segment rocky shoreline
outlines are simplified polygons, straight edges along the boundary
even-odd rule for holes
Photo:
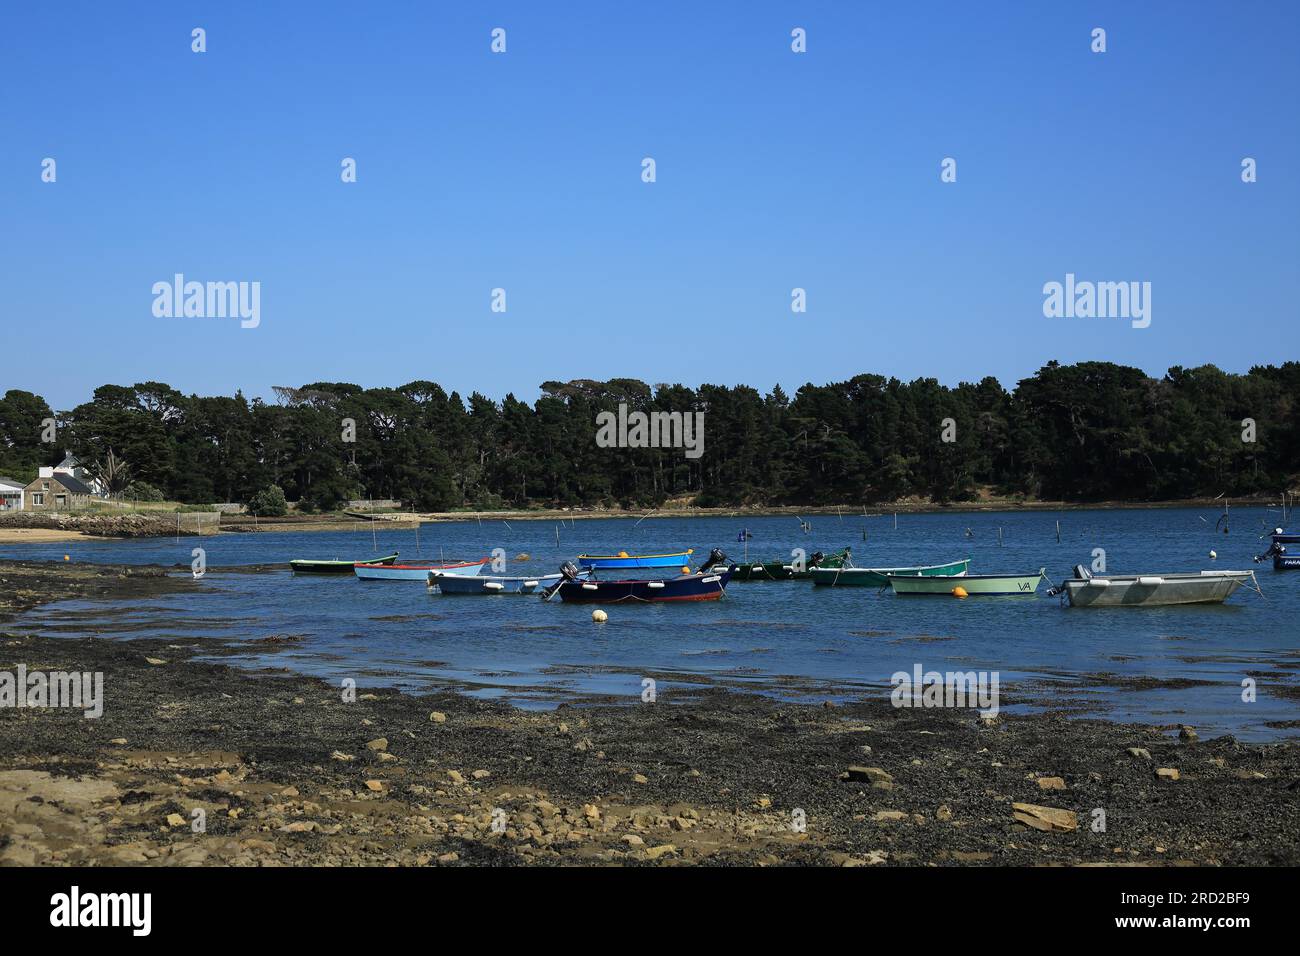
[[[346,689],[279,670],[249,672],[220,662],[239,648],[220,641],[64,639],[9,633],[0,618],[0,671],[98,671],[104,674],[104,716],[87,720],[79,710],[0,707],[0,865],[592,864],[661,865],[1294,865],[1300,861],[1299,748],[1292,742],[1249,746],[1227,737],[1201,741],[1194,732],[1046,715],[982,719],[970,709],[897,710],[884,697],[841,706],[798,705],[720,689],[695,689],[689,701],[563,707],[539,714],[450,692],[425,695]],[[54,596],[130,591],[144,595],[174,583],[161,569],[71,568],[0,562],[0,614]],[[293,648],[295,638],[268,635],[264,647]]]
[[[0,531],[27,529],[58,531],[90,536],[117,538],[179,536],[192,536],[202,533],[193,526],[193,520],[178,522],[176,513],[158,514],[135,513],[117,514],[85,513],[46,513],[25,511],[0,514]],[[217,524],[213,521],[211,530],[215,530]]]

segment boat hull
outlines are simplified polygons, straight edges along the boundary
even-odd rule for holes
[[[1273,554],[1273,566],[1274,570],[1287,570],[1300,569],[1300,553]]]
[[[1284,532],[1279,534],[1272,534],[1271,539],[1276,544],[1300,544],[1300,533],[1288,533]]]
[[[351,575],[357,562],[353,560],[326,560],[299,559],[290,561],[290,568],[294,574],[328,574]],[[379,565],[392,565],[396,560],[399,554],[395,553],[364,563]]]
[[[733,572],[729,569],[719,573],[692,574],[658,580],[586,581],[567,581],[559,587],[559,595],[564,602],[613,604],[618,603],[662,603],[718,600],[722,597]]]
[[[1222,603],[1252,576],[1252,572],[1214,572],[1121,576],[1095,576],[1086,580],[1072,579],[1064,582],[1064,590],[1072,607],[1163,606]]]
[[[555,574],[532,576],[514,576],[482,575],[442,572],[433,572],[428,575],[428,583],[431,588],[436,586],[443,595],[469,595],[526,594],[539,593],[558,582],[563,575]]]
[[[478,562],[456,562],[440,564],[400,565],[382,565],[358,564],[353,567],[356,578],[368,581],[420,581],[427,582],[430,573],[440,571],[451,571],[458,574],[469,575],[476,575],[488,564],[490,559],[485,559]]]
[[[860,586],[885,587],[889,585],[889,576],[936,577],[954,577],[965,576],[968,572],[970,558],[938,565],[895,568],[866,568],[814,569],[811,576],[815,586]]]
[[[578,555],[577,563],[580,568],[591,570],[598,569],[623,569],[680,567],[688,562],[693,549],[680,552],[654,555]]]
[[[1033,575],[1005,574],[946,576],[906,576],[888,575],[887,580],[895,593],[901,595],[951,595],[955,587],[961,587],[970,596],[1033,596],[1043,578],[1044,570]]]
[[[735,582],[806,580],[812,579],[816,570],[828,568],[840,568],[848,558],[846,551],[840,554],[825,558],[815,567],[806,567],[802,570],[796,570],[794,565],[780,561],[735,565],[731,580]]]

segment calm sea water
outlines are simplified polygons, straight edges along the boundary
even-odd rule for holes
[[[1258,536],[1281,522],[1276,510],[1234,510],[1228,535],[1216,531],[1214,510],[1173,509],[909,515],[815,515],[806,534],[794,517],[577,520],[570,526],[551,521],[474,521],[423,525],[420,532],[364,525],[347,532],[228,534],[215,537],[0,546],[0,556],[59,561],[183,565],[187,574],[193,547],[205,547],[210,571],[177,594],[141,602],[67,601],[38,608],[20,621],[24,627],[50,635],[165,636],[187,643],[208,636],[255,640],[273,634],[303,635],[303,642],[271,655],[250,646],[245,663],[288,667],[333,679],[417,689],[445,684],[535,707],[591,694],[636,701],[645,676],[655,676],[661,702],[705,679],[794,699],[841,699],[887,692],[894,671],[997,670],[1003,685],[1091,716],[1179,724],[1256,740],[1298,735],[1300,700],[1293,690],[1300,667],[1300,572],[1275,572],[1250,560],[1268,544]],[[747,527],[749,559],[788,559],[793,548],[830,552],[851,545],[857,565],[928,564],[970,556],[972,572],[1032,572],[1043,566],[1056,583],[1104,547],[1110,572],[1255,568],[1265,596],[1240,589],[1224,607],[1069,609],[1040,592],[1036,598],[902,598],[868,588],[815,588],[809,583],[734,583],[723,601],[665,606],[608,606],[608,623],[593,624],[590,608],[530,596],[442,597],[416,582],[361,582],[350,577],[294,577],[286,570],[235,573],[222,568],[283,563],[297,557],[358,559],[398,550],[404,559],[483,557],[502,547],[511,573],[548,574],[579,552],[662,552],[694,547],[697,559],[717,545],[739,560],[746,554],[736,535]],[[1256,701],[1242,701],[1245,678],[1257,680]],[[1138,690],[1131,682],[1149,678],[1158,686]]]

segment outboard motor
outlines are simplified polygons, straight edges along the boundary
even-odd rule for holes
[[[578,580],[579,574],[579,569],[570,561],[565,561],[560,568],[560,573],[565,581],[574,581]]]
[[[703,572],[708,569],[714,568],[718,565],[729,566],[729,562],[725,553],[718,548],[714,548],[700,567],[698,572]]]
[[[825,556],[822,552],[816,551],[808,558],[808,567],[813,568],[819,567]]]

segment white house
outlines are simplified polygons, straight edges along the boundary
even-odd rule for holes
[[[91,495],[98,497],[107,497],[107,488],[100,480],[89,473],[74,456],[66,452],[64,458],[57,466],[46,466],[39,469],[38,479],[49,479],[61,475],[70,476],[86,488]]]
[[[25,509],[25,485],[7,477],[0,477],[0,512],[9,511],[20,511]]]

